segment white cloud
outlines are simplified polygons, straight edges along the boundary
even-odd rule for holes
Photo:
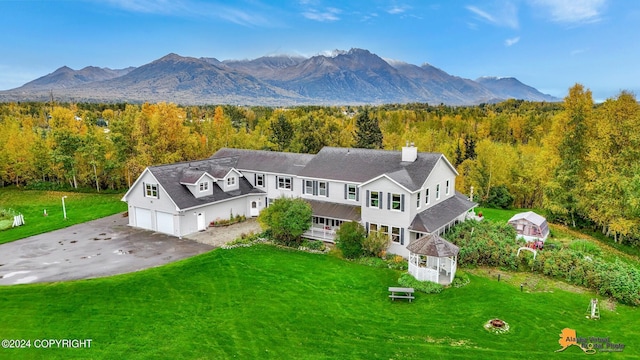
[[[607,0],[530,0],[532,5],[541,7],[548,12],[553,22],[570,23],[588,23],[600,21],[600,17],[606,5]]]
[[[517,7],[510,1],[500,1],[492,4],[491,8],[488,10],[482,9],[476,6],[470,5],[466,6],[466,9],[474,14],[480,20],[497,26],[506,27],[517,29],[519,26],[517,11]]]
[[[403,13],[410,9],[410,7],[408,6],[397,6],[397,5],[392,7],[387,10],[387,13],[394,15]]]
[[[327,8],[326,10],[320,11],[313,9],[309,9],[301,14],[308,19],[316,21],[325,22],[331,22],[336,21],[341,19],[337,15],[341,13],[341,10],[336,8]]]
[[[509,47],[519,42],[520,41],[520,37],[513,37],[515,38],[510,38],[505,40],[505,46]]]
[[[241,9],[212,2],[207,2],[196,0],[106,0],[112,6],[120,8],[126,11],[177,17],[203,17],[221,20],[245,26],[263,26],[268,27],[273,25],[269,19],[258,12]]]

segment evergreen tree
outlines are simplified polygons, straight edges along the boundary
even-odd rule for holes
[[[375,149],[381,149],[383,146],[383,136],[376,118],[372,118],[370,117],[368,108],[364,108],[364,110],[357,115],[356,122],[356,147],[360,148]]]

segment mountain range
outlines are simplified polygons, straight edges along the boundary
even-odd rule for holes
[[[57,101],[84,102],[172,102],[185,105],[212,104],[264,105],[271,106],[310,105],[348,105],[421,102],[430,104],[469,105],[501,101],[512,98],[525,100],[554,102],[559,100],[522,83],[514,78],[483,77],[475,81],[451,75],[429,64],[419,66],[392,60],[386,60],[364,49],[352,49],[348,51],[336,51],[329,55],[319,55],[307,58],[292,56],[270,56],[249,60],[230,60],[220,61],[214,58],[201,58],[185,57],[172,53],[143,66],[115,70],[90,66],[77,71],[64,66],[49,74],[11,90],[0,91],[0,101],[48,101],[52,95]]]

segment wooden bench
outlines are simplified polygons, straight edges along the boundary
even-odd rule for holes
[[[415,298],[413,294],[415,289],[411,288],[393,287],[389,287],[388,290],[391,294],[389,296],[392,300],[399,299],[408,299],[410,303]]]

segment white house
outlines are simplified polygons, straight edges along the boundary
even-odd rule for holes
[[[456,223],[465,220],[469,211],[477,205],[454,189],[456,170],[441,153],[420,153],[414,146],[408,146],[399,151],[325,147],[316,155],[222,148],[207,160],[149,167],[139,177],[122,199],[129,204],[129,225],[178,236],[186,235],[203,229],[215,218],[229,218],[230,213],[256,217],[264,207],[279,197],[299,197],[308,201],[313,209],[313,225],[305,236],[312,239],[334,241],[335,232],[343,221],[358,221],[369,231],[377,231],[386,234],[390,240],[388,252],[408,257],[407,245],[427,234],[439,234]]]

